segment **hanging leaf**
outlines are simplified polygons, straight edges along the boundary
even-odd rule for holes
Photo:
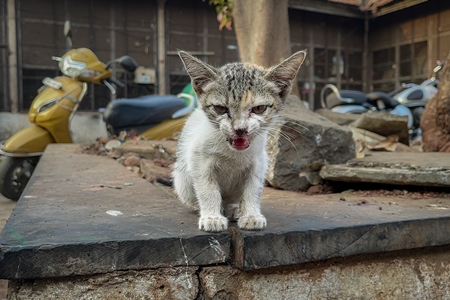
[[[232,13],[234,5],[235,4],[231,1],[227,0],[210,0],[209,3],[210,5],[214,5],[217,15],[217,19],[219,23],[219,30],[222,30],[224,27],[231,31],[232,27],[231,28],[232,21]]]

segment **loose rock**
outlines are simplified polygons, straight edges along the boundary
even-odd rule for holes
[[[302,105],[299,99],[294,96],[289,96],[286,102],[284,117],[277,129],[272,131],[270,135],[267,148],[269,156],[269,170],[266,178],[270,185],[274,187],[286,190],[299,191],[306,191],[311,185],[320,184],[318,174],[322,166],[328,163],[335,164],[344,163],[355,157],[355,145],[353,140],[351,131],[332,122],[324,117],[312,112]]]
[[[409,134],[407,125],[408,117],[404,116],[400,116],[391,114],[387,112],[372,112],[370,113],[366,113],[361,115],[356,121],[352,122],[349,126],[366,130],[376,133],[382,136],[387,137],[393,135],[397,135],[399,138],[399,142],[409,146]]]

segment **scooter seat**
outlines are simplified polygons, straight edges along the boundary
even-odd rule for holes
[[[184,99],[171,95],[165,95],[163,96],[155,95],[126,99],[120,99],[112,101],[107,106],[103,115],[103,121],[114,128],[123,128],[147,125],[155,125],[172,118],[172,114],[186,106]]]
[[[351,99],[351,102],[347,102],[341,101],[341,100],[337,95],[336,93],[332,93],[327,96],[326,99],[326,103],[327,107],[331,109],[332,108],[336,106],[343,105],[361,105],[367,101],[367,99],[366,94],[360,91],[350,90],[342,90],[340,91],[339,91],[341,98]]]
[[[388,94],[383,92],[372,92],[367,94],[368,101],[372,104],[375,105],[377,100],[382,100],[386,107],[386,109],[390,109],[394,108],[400,104],[398,101],[393,98]]]

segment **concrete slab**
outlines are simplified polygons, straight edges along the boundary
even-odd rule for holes
[[[197,230],[197,215],[181,205],[171,193],[149,183],[108,158],[83,154],[77,145],[51,145],[44,154],[27,188],[0,236],[0,278],[13,279],[59,277],[176,266],[185,267],[218,264],[231,264],[244,270],[290,265],[358,254],[417,248],[450,244],[450,198],[415,200],[395,198],[366,197],[355,194],[308,195],[265,188],[262,209],[268,220],[268,229],[259,232],[241,231],[233,224],[228,232],[216,234],[207,233]]]
[[[0,236],[0,279],[49,277],[90,274],[121,270],[179,266],[204,265],[223,263],[229,257],[230,241],[228,233],[211,234],[200,231],[196,228],[197,217],[189,209],[185,208],[171,195],[134,174],[110,158],[82,154],[80,145],[49,145],[29,183]]]
[[[0,195],[0,231],[2,230],[7,220],[10,216],[12,211],[16,204],[16,202],[8,199]],[[0,299],[2,300],[6,299],[7,295],[7,293],[8,281],[4,280],[0,280]]]
[[[435,186],[450,187],[450,153],[428,153],[424,152],[420,153],[388,152],[371,152],[371,155],[358,159],[353,159],[345,164],[331,165],[324,166],[320,172],[320,176],[325,179],[334,181],[379,183],[401,185]]]
[[[267,189],[263,201],[263,210],[268,220],[268,228],[261,232],[251,232],[233,229],[233,260],[236,266],[242,269],[256,269],[317,261],[366,253],[374,253],[450,244],[450,235],[448,231],[450,224],[450,198],[413,200],[394,197],[363,197],[351,194],[336,194],[308,196],[290,192]]]

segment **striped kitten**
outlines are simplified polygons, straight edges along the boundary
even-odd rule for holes
[[[265,148],[268,133],[276,121],[285,99],[289,95],[292,83],[306,55],[305,51],[298,52],[277,65],[268,69],[251,64],[239,63],[230,63],[220,68],[216,68],[202,62],[188,53],[181,51],[179,55],[183,62],[191,79],[199,101],[199,108],[194,111],[188,119],[179,139],[177,157],[173,174],[175,190],[183,203],[199,210],[200,216],[198,225],[201,230],[215,232],[227,230],[228,219],[238,221],[239,228],[249,230],[260,230],[266,227],[266,220],[260,210],[260,202],[267,166],[267,156]]]

